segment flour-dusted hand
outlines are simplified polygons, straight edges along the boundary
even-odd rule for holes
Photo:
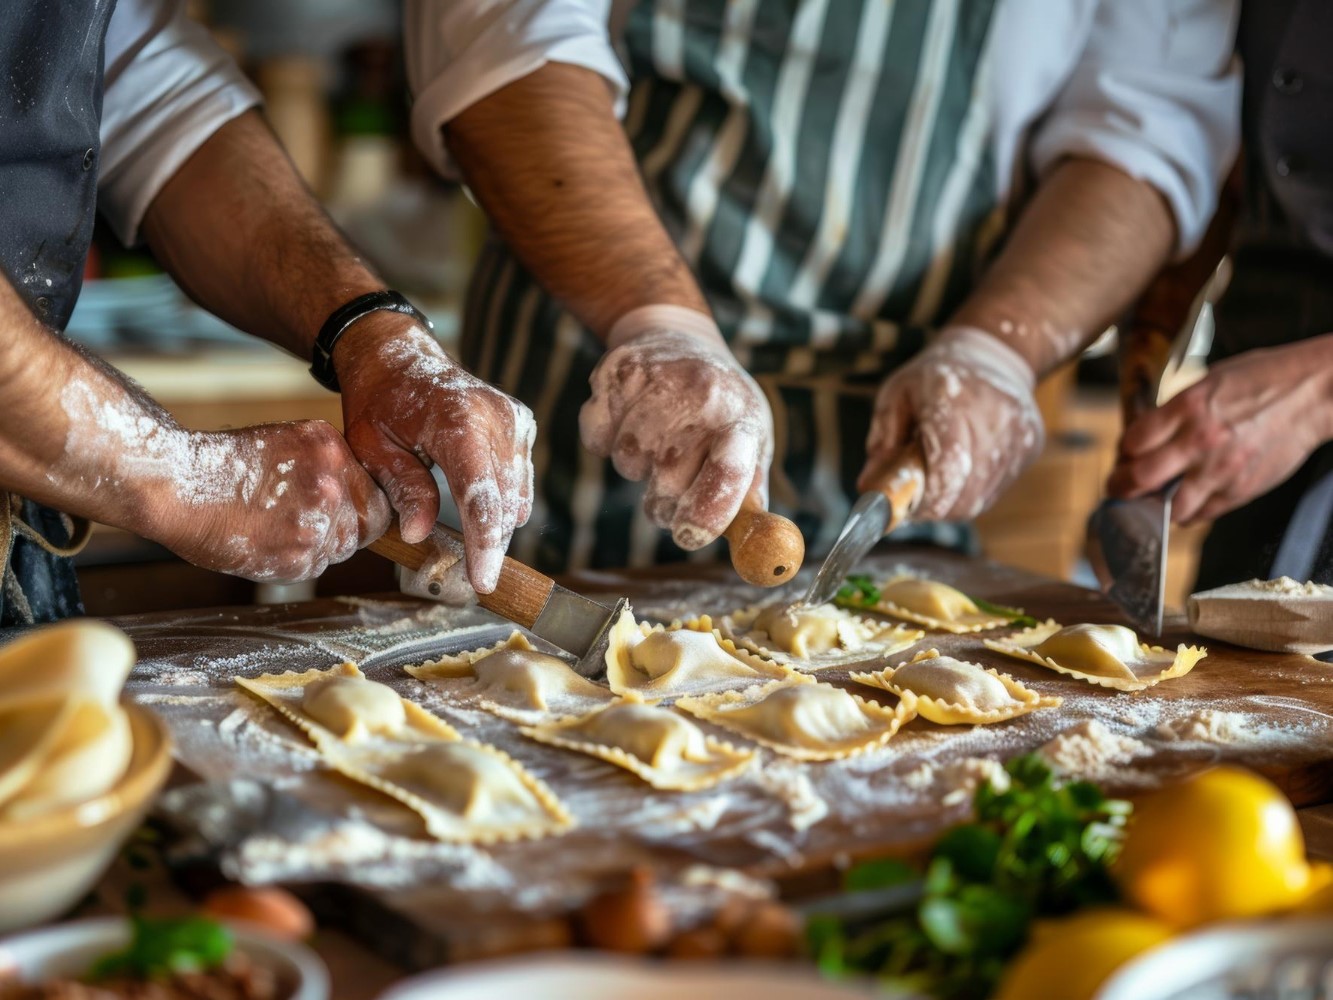
[[[163,426],[151,459],[140,471],[165,473],[166,485],[154,493],[152,527],[147,533],[195,565],[257,581],[298,581],[320,576],[329,565],[342,562],[385,531],[391,515],[386,497],[358,462],[341,434],[325,421],[311,420],[253,426],[218,432],[190,432]]]
[[[766,505],[768,471],[773,452],[772,414],[760,387],[733,357],[713,320],[700,312],[676,306],[650,306],[634,310],[617,321],[608,337],[608,350],[591,375],[592,395],[580,412],[581,440],[595,455],[610,458],[618,472],[632,481],[648,480],[644,511],[655,524],[670,530],[676,543],[688,551],[700,548],[723,534],[749,493]]]
[[[478,593],[492,593],[498,581],[504,553],[515,530],[527,521],[532,507],[533,475],[531,453],[536,427],[530,411],[520,403],[470,374],[444,352],[435,337],[406,317],[385,312],[361,321],[369,329],[355,329],[335,348],[334,363],[342,389],[346,436],[358,459],[383,488],[399,517],[401,537],[412,543],[428,537],[438,517],[440,494],[429,469],[433,463],[441,468],[460,514],[469,580]]]
[[[868,460],[860,488],[872,486],[864,480],[872,465],[892,457],[915,437],[919,441],[925,461],[926,475],[922,498],[914,516],[922,520],[971,520],[988,507],[1040,453],[1044,440],[1043,424],[1034,397],[1035,376],[1027,362],[1009,346],[983,330],[955,326],[942,332],[928,347],[885,380],[878,393],[867,445]]]
[[[1120,457],[1107,485],[1111,495],[1130,497],[1152,492],[1178,476],[1183,477],[1173,502],[1173,517],[1180,523],[1211,520],[1265,493],[1289,478],[1318,447],[1333,437],[1333,333],[1289,345],[1247,352],[1212,365],[1206,377],[1159,407],[1140,416],[1123,434]]]

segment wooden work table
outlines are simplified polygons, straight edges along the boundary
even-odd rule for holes
[[[1209,642],[1209,656],[1189,675],[1133,696],[1104,691],[1107,717],[1146,702],[1222,706],[1237,698],[1251,698],[1269,721],[1299,720],[1303,713],[1323,720],[1317,736],[1277,752],[1236,744],[1202,757],[1160,748],[1148,764],[1174,776],[1217,759],[1234,760],[1269,774],[1299,806],[1310,807],[1305,819],[1313,852],[1328,856],[1333,848],[1333,744],[1327,722],[1333,719],[1333,667],[1302,657],[1255,653]],[[339,922],[330,932],[327,957],[341,965],[364,963],[371,992],[400,964],[418,966],[474,955],[478,944],[467,935],[494,916],[450,912],[462,905],[456,891],[433,897],[427,885],[406,901],[391,893],[314,895],[325,903],[321,916]],[[143,660],[130,687],[131,698],[162,690],[160,663],[221,654],[263,641],[266,651],[294,638],[341,634],[365,616],[367,606],[328,600],[296,605],[134,616],[113,620],[134,636]],[[876,555],[868,571],[883,574],[901,562],[991,601],[1020,606],[1039,619],[1051,617],[1063,623],[1121,621],[1115,609],[1097,593],[996,564],[924,550],[890,550]],[[664,864],[679,867],[701,858],[712,866],[729,857],[742,870],[799,885],[808,874],[860,855],[913,851],[958,817],[942,811],[935,825],[919,816],[909,832],[906,824],[846,824],[834,817],[812,828],[801,864],[786,871],[762,850],[729,844],[724,850],[705,844],[660,853]],[[592,596],[626,593],[642,616],[664,617],[675,607],[722,613],[762,597],[762,593],[727,584],[729,569],[690,567],[628,573],[589,573],[571,577],[564,582]],[[977,638],[931,635],[921,645],[998,666],[1042,690],[1088,695],[1081,683],[983,651]],[[559,838],[504,850],[544,851],[549,863],[596,853],[598,838],[615,834],[586,828]],[[367,675],[380,680],[402,675],[387,659],[368,657]],[[1162,642],[1195,641],[1174,621]],[[350,986],[335,994],[352,998],[371,994]],[[964,726],[932,738],[937,746]],[[383,940],[371,940],[376,925],[386,928]],[[186,763],[194,769],[201,763],[185,753]],[[409,935],[412,927],[421,935],[398,947]],[[324,649],[324,665],[338,658]],[[307,663],[295,659],[290,666],[302,670]],[[419,607],[402,598],[399,608]],[[1037,745],[1047,737],[1033,730]]]

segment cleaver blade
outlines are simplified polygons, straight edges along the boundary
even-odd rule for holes
[[[1087,555],[1102,589],[1125,613],[1138,628],[1157,637],[1161,635],[1163,624],[1169,530],[1172,501],[1180,480],[1175,480],[1155,493],[1131,499],[1104,499],[1089,518],[1087,533]]]

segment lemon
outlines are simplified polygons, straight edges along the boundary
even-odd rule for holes
[[[1333,864],[1322,862],[1315,862],[1310,865],[1310,877],[1305,894],[1296,907],[1297,911],[1303,913],[1324,913],[1333,914]]]
[[[1236,767],[1219,766],[1172,787],[1148,795],[1135,805],[1122,850],[1112,872],[1127,898],[1147,912],[1181,926],[1193,926],[1213,920],[1259,916],[1290,908],[1309,892],[1311,876],[1304,854],[1303,838],[1293,806],[1275,786],[1258,775]]]
[[[1008,967],[992,1000],[1088,1000],[1119,967],[1137,955],[1165,942],[1173,935],[1169,923],[1123,908],[1088,909],[1071,917],[1037,924],[1030,942]]]

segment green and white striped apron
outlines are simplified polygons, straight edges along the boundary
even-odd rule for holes
[[[993,0],[641,0],[630,13],[625,40],[633,81],[626,126],[655,207],[696,274],[732,349],[763,386],[775,415],[776,446],[771,491],[773,507],[797,520],[814,555],[826,549],[841,528],[854,494],[876,388],[886,374],[921,348],[925,333],[956,308],[1003,225],[991,147],[991,112],[982,90]],[[490,242],[474,274],[464,325],[462,359],[474,372],[530,405],[537,418],[536,499],[530,523],[516,535],[511,554],[547,572],[716,557],[716,545],[687,557],[641,511],[642,484],[627,482],[579,444],[577,417],[602,345],[548,296],[501,243]],[[929,540],[956,545],[971,537],[961,526],[924,526]]]

